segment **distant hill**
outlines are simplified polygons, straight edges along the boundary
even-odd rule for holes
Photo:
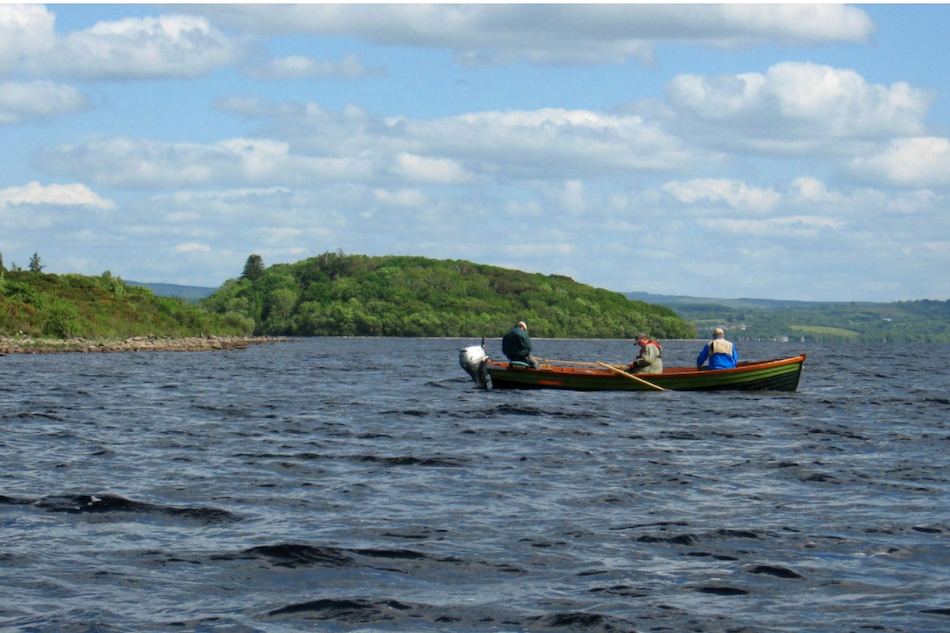
[[[218,288],[190,286],[162,283],[153,283],[130,281],[124,282],[129,286],[145,287],[150,289],[156,295],[162,297],[179,298],[189,303],[196,303],[214,293]]]
[[[732,309],[751,308],[795,308],[810,307],[823,304],[831,305],[836,302],[801,301],[746,298],[729,299],[687,296],[683,295],[665,295],[642,292],[629,292],[624,295],[631,299],[662,305],[673,308],[684,306],[717,305]]]
[[[738,340],[797,340],[863,342],[921,342],[950,343],[950,301],[934,301],[928,300],[890,303],[793,301],[758,299],[720,299],[630,292],[625,294],[628,298],[646,301],[671,308],[681,317],[695,325],[702,336],[715,327],[726,327],[731,338]]]
[[[199,305],[220,314],[253,320],[255,334],[304,336],[501,337],[518,319],[527,321],[531,336],[553,338],[633,338],[640,330],[658,338],[695,338],[695,330],[670,308],[630,300],[618,293],[581,284],[565,276],[537,274],[458,260],[439,260],[407,256],[376,257],[328,253],[293,264],[278,264],[239,279],[231,279]]]

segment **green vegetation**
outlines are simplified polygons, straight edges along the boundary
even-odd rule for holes
[[[927,300],[891,303],[865,303],[801,302],[748,299],[729,300],[633,294],[628,296],[647,297],[652,301],[674,309],[680,316],[696,325],[698,331],[704,334],[714,327],[723,326],[729,330],[729,336],[736,340],[800,339],[830,342],[907,342],[950,343],[950,301]]]
[[[779,301],[751,299],[728,300],[612,292],[587,286],[562,276],[535,274],[457,260],[438,260],[406,256],[371,257],[327,252],[301,262],[266,267],[258,255],[249,257],[242,274],[194,305],[181,297],[187,289],[192,303],[208,291],[164,284],[134,285],[106,272],[98,277],[46,274],[39,254],[34,254],[28,271],[14,265],[7,271],[0,254],[0,336],[26,335],[32,337],[110,339],[152,335],[162,337],[269,335],[289,336],[498,337],[520,319],[527,320],[532,336],[556,338],[632,338],[641,330],[658,339],[703,337],[715,326],[724,326],[733,340],[799,339],[834,342],[909,342],[950,343],[950,301],[926,300],[883,304]],[[179,296],[156,296],[159,286]]]
[[[158,297],[148,288],[129,286],[106,271],[99,278],[72,274],[60,275],[43,273],[38,254],[34,256],[30,271],[0,269],[0,336],[12,336],[22,334],[30,337],[108,339],[150,335],[160,336],[243,335],[249,332],[253,324],[244,319],[229,318],[213,314],[177,299]]]
[[[567,277],[528,273],[463,261],[404,256],[375,257],[326,253],[294,264],[278,264],[265,269],[257,256],[250,257],[242,278],[230,280],[199,305],[231,321],[252,323],[255,335],[322,336],[467,337],[500,336],[518,320],[526,320],[534,337],[595,338],[633,338],[639,330],[658,338],[694,338],[695,330],[671,309],[628,299],[621,294],[580,284]]]

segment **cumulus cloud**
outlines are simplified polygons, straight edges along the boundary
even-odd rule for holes
[[[854,157],[848,166],[852,174],[863,180],[885,182],[897,187],[950,187],[950,139],[939,137],[897,138],[870,155]]]
[[[260,81],[272,81],[294,79],[351,79],[380,76],[386,73],[381,68],[372,68],[365,66],[359,56],[353,54],[343,55],[339,61],[322,60],[298,55],[256,61],[243,69],[243,73],[249,78]]]
[[[110,210],[115,208],[115,204],[111,201],[100,196],[81,184],[60,185],[54,184],[44,186],[35,181],[21,187],[12,187],[0,190],[0,209],[23,205],[82,206],[102,210]]]
[[[130,18],[113,22],[101,22],[86,30],[68,34],[59,40],[55,49],[48,57],[40,62],[48,65],[47,71],[87,78],[110,79],[195,77],[236,61],[240,55],[240,48],[210,24],[206,18],[184,15],[164,15],[159,17]]]
[[[669,82],[666,91],[669,106],[678,117],[677,127],[687,133],[694,134],[720,144],[766,152],[785,153],[803,153],[841,145],[842,141],[863,141],[918,134],[924,129],[924,120],[937,95],[932,91],[916,89],[903,81],[887,86],[870,84],[855,71],[808,63],[787,62],[774,65],[765,74],[753,73],[717,76],[680,75]]]
[[[0,5],[0,71],[75,78],[116,80],[191,77],[202,75],[216,68],[236,63],[243,57],[246,46],[227,37],[204,17],[178,14],[100,22],[87,29],[58,36],[55,32],[55,15],[43,6]]]
[[[38,159],[46,169],[62,173],[69,173],[106,186],[125,188],[150,188],[205,187],[234,184],[284,185],[305,183],[310,179],[335,180],[359,180],[370,173],[370,168],[361,157],[309,157],[291,153],[288,143],[263,139],[229,139],[211,144],[166,142],[148,139],[140,140],[116,138],[91,141],[80,145],[63,145],[40,152]]]
[[[218,106],[233,112],[260,116],[271,138],[236,138],[207,144],[125,139],[99,139],[80,144],[65,144],[39,153],[38,162],[47,170],[81,177],[100,184],[118,187],[213,187],[239,184],[291,186],[317,181],[392,182],[466,185],[492,176],[503,181],[574,178],[583,175],[628,174],[632,171],[659,172],[681,169],[699,156],[654,125],[644,122],[640,117],[554,109],[534,111],[484,112],[432,120],[375,117],[356,107],[333,113],[313,104],[273,106],[257,99],[234,99]]]
[[[400,153],[395,158],[394,173],[410,181],[448,184],[469,181],[473,178],[456,160],[421,156],[408,153]]]
[[[526,62],[538,64],[576,64],[622,62],[629,58],[651,62],[655,43],[666,41],[691,42],[725,48],[750,47],[777,40],[789,44],[810,45],[841,42],[866,42],[875,26],[862,9],[840,5],[671,5],[637,4],[576,5],[488,4],[456,5],[403,4],[379,5],[311,4],[303,5],[217,5],[194,8],[219,22],[255,35],[342,35],[359,37],[377,44],[441,48],[453,51],[461,64],[480,65]]]
[[[85,110],[88,106],[88,101],[82,93],[72,86],[46,81],[34,81],[32,82],[0,82],[0,125],[43,120],[59,115]]]
[[[766,213],[773,209],[780,201],[781,195],[773,190],[753,187],[739,181],[726,179],[695,179],[684,182],[674,181],[666,184],[661,188],[679,201],[688,204],[692,204],[701,201],[708,201],[714,203],[724,203],[734,209],[762,213]]]
[[[26,59],[32,56],[45,53],[53,47],[55,37],[54,32],[55,17],[47,8],[39,5],[22,5],[0,4],[0,73],[16,68]]]

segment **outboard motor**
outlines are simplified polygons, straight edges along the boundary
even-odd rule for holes
[[[462,368],[472,377],[475,382],[477,387],[484,389],[488,387],[488,375],[485,363],[490,359],[484,347],[484,338],[481,345],[472,346],[461,349],[459,355],[459,362]]]

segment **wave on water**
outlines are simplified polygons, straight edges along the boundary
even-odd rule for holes
[[[34,500],[17,498],[0,495],[0,504],[28,506],[55,513],[76,514],[123,514],[146,515],[154,517],[169,517],[207,524],[235,522],[241,519],[228,511],[214,508],[181,508],[134,501],[117,495],[72,494],[49,496]]]

